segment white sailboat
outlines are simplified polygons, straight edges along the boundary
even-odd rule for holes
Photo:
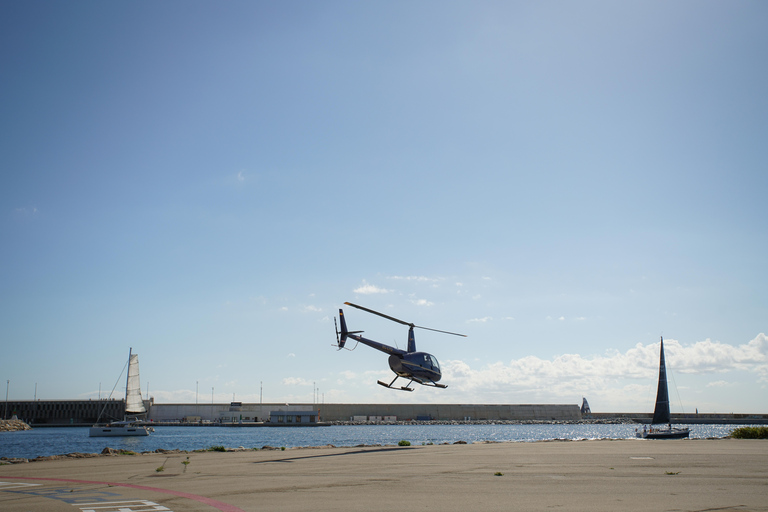
[[[650,426],[643,426],[642,431],[636,430],[636,437],[648,439],[664,439],[689,438],[689,429],[685,427],[672,427],[668,393],[668,386],[666,374],[665,356],[662,336],[660,347],[660,359],[659,376],[656,401],[653,417]]]
[[[132,349],[129,349],[129,354],[128,371],[126,385],[126,391],[125,414],[123,421],[114,421],[103,425],[98,423],[89,429],[89,437],[137,436],[147,436],[153,429],[140,423],[138,419],[135,415],[144,414],[147,412],[141,396],[138,355],[132,353]],[[128,415],[134,415],[133,421],[128,419]]]

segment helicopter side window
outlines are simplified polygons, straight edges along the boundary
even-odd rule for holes
[[[433,367],[435,370],[440,371],[440,366],[437,360],[433,355],[431,358]]]

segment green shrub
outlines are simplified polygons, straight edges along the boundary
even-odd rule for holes
[[[227,451],[225,446],[221,445],[216,445],[208,448],[208,452],[209,451],[226,452]]]
[[[412,444],[408,441],[406,440],[402,440],[398,442],[399,447],[400,446],[409,446]]]
[[[768,439],[768,427],[764,426],[758,427],[741,427],[734,430],[730,433],[729,437],[740,439]]]

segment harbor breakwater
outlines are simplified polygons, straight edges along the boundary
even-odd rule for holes
[[[30,430],[31,428],[28,424],[20,420],[15,420],[0,420],[0,432],[4,432],[26,430]]]
[[[495,421],[526,422],[576,422],[584,420],[624,423],[648,423],[651,419],[651,413],[594,413],[582,415],[579,406],[567,404],[351,404],[309,403],[290,404],[280,403],[250,403],[240,402],[203,404],[187,403],[156,403],[151,399],[144,402],[148,412],[146,419],[157,424],[223,426],[254,426],[269,422],[272,412],[292,413],[307,412],[316,416],[316,421],[326,424],[361,423],[387,423],[415,421],[426,422],[491,422]],[[125,407],[123,400],[39,400],[35,401],[12,401],[8,403],[8,411],[35,427],[54,426],[89,426],[100,420],[122,419]],[[768,424],[768,414],[708,413],[672,413],[672,423],[699,424]]]

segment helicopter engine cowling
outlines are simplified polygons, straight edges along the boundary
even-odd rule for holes
[[[398,355],[394,355],[394,354],[389,356],[388,360],[390,368],[395,374],[401,375],[405,372],[402,364],[402,360]]]

